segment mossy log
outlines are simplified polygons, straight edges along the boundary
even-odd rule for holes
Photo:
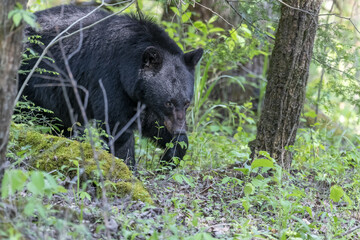
[[[30,165],[40,170],[48,172],[53,172],[58,171],[72,179],[78,174],[77,165],[82,169],[81,180],[90,179],[99,179],[99,173],[96,161],[94,157],[94,150],[90,143],[77,141],[62,137],[44,134],[31,130],[25,125],[12,124],[11,138],[16,142],[13,151],[19,151],[23,148],[29,149],[26,154]],[[101,149],[96,149],[95,154],[105,181],[107,193],[112,194],[116,194],[123,196],[131,195],[133,200],[138,200],[149,203],[153,203],[149,193],[145,189],[140,181],[133,176],[131,172],[123,161],[115,157],[106,151]]]

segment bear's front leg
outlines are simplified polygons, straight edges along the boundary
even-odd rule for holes
[[[168,167],[173,169],[177,166],[174,162],[172,158],[175,157],[182,160],[187,151],[188,143],[188,139],[186,133],[178,134],[172,134],[168,131],[164,125],[160,125],[154,122],[161,122],[151,117],[151,115],[146,115],[146,117],[142,124],[142,130],[143,136],[147,137],[153,140],[156,144],[158,146],[166,150],[160,159],[160,165]],[[171,143],[172,147],[169,147],[169,143]],[[184,142],[185,144],[180,143]]]

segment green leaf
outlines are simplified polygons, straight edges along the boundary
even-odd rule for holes
[[[43,173],[39,171],[33,171],[31,175],[31,180],[27,185],[28,190],[34,194],[37,195],[43,195],[45,190],[45,182]]]
[[[200,21],[196,21],[195,23],[194,21],[194,26],[204,34],[206,35],[207,33],[207,27],[204,23]]]
[[[247,153],[241,152],[233,150],[234,151],[230,151],[229,155],[230,154],[233,156],[240,158],[246,158],[250,155]]]
[[[180,16],[180,14],[179,10],[175,7],[170,7],[171,10],[178,16]]]
[[[232,39],[236,42],[237,42],[237,35],[238,37],[236,30],[235,29],[231,29],[229,32]]]
[[[187,149],[187,143],[183,141],[179,142],[178,143],[182,149]]]
[[[22,19],[22,14],[20,12],[16,12],[13,17],[13,19],[12,17],[14,23],[16,27],[19,26]]]
[[[344,201],[348,203],[350,205],[354,204],[353,203],[349,196],[346,194],[344,194]]]
[[[27,174],[23,172],[20,170],[10,170],[5,172],[2,182],[1,194],[2,198],[5,198],[13,194],[17,191],[23,190],[26,182],[27,180]]]
[[[235,47],[235,43],[232,39],[228,38],[230,39],[227,39],[225,43],[226,43],[227,47],[231,50],[229,51],[233,51]]]
[[[251,205],[248,200],[243,200],[242,203],[242,205],[247,213],[248,213],[249,208],[250,210]]]
[[[178,47],[179,46],[182,51],[184,51],[184,46],[179,42],[177,42]],[[179,41],[177,38],[177,40],[174,38],[175,41]]]
[[[17,2],[16,4],[16,8],[19,9],[23,9],[23,5],[21,3]]]
[[[225,179],[224,177],[221,183],[221,184],[225,184],[229,182],[231,179],[230,177],[225,177]]]
[[[23,18],[25,22],[33,28],[37,27],[36,26],[35,14],[34,16],[34,14],[26,11],[24,11],[23,14]]]
[[[306,206],[305,209],[307,211],[311,218],[313,218],[312,208],[311,210],[311,208]]]
[[[80,200],[81,198],[82,200],[86,198],[87,199],[90,201],[91,201],[91,196],[86,192],[81,192],[79,196],[80,196]]]
[[[44,173],[45,179],[45,192],[49,198],[52,194],[57,193],[65,193],[68,191],[62,186],[58,185],[58,184],[52,175],[46,173],[45,175]]]
[[[140,10],[143,9],[143,1],[141,0],[137,0],[137,4],[138,4]]]
[[[44,207],[41,203],[39,203],[35,205],[36,209],[40,216],[44,219],[46,219],[46,211]]]
[[[199,232],[201,233],[197,233],[197,234],[187,238],[184,239],[186,240],[215,240],[218,238],[213,238],[211,235],[211,234],[204,232]]]
[[[193,184],[193,179],[187,177],[187,176],[180,174],[176,174],[178,173],[174,174],[172,178],[177,182],[180,184],[183,184],[183,182],[187,183],[189,186],[194,187],[195,187],[194,182]]]
[[[244,191],[245,195],[249,195],[254,193],[255,189],[255,188],[251,183],[247,183],[244,188]]]
[[[305,118],[306,117],[314,118],[318,115],[314,112],[316,111],[311,110],[313,111],[309,111],[305,113],[304,114]]]
[[[268,159],[272,159],[269,153],[265,151],[259,151],[259,155],[266,157]]]
[[[166,148],[169,149],[174,147],[174,143],[170,142],[168,143],[166,143]]]
[[[246,24],[242,24],[240,28],[244,34],[243,35],[248,38],[251,38],[252,36],[252,32],[251,32]]]
[[[234,168],[235,171],[240,171],[246,175],[248,174],[249,170],[250,169],[242,168]]]
[[[266,167],[273,168],[274,166],[273,162],[271,160],[265,159],[257,159],[252,162],[251,167],[253,169],[259,167]]]
[[[343,189],[341,189],[343,188],[337,185],[335,185],[331,187],[330,192],[330,199],[331,199],[335,202],[339,202],[342,197],[343,197],[344,193]]]
[[[187,2],[186,4],[182,4],[181,8],[182,10],[182,12],[184,12],[188,9],[189,5]]]
[[[35,204],[33,200],[29,200],[27,204],[25,205],[24,210],[24,214],[28,216],[32,216],[35,210]]]
[[[211,28],[209,29],[209,33],[221,32],[226,31],[222,28],[216,27],[215,28]]]
[[[229,31],[230,35],[234,42],[240,45],[240,46],[244,46],[245,44],[245,39],[241,36],[239,35],[235,29],[233,29]]]
[[[194,188],[195,186],[192,179],[187,177],[188,176],[182,175],[183,180],[191,187]]]
[[[172,176],[172,177],[177,183],[182,184],[183,183],[183,179],[181,174],[177,174],[177,173]]]
[[[11,19],[16,12],[18,12],[18,10],[11,10],[8,15],[8,19]]]
[[[77,160],[72,160],[72,163],[77,167],[79,167],[79,161]]]
[[[213,15],[208,21],[209,25],[210,24],[214,22],[219,18],[218,15]]]
[[[253,179],[251,183],[256,187],[260,187],[263,188],[268,185],[271,180],[272,179],[266,179],[268,178],[262,179],[255,179],[257,178]]]
[[[191,16],[191,12],[187,12],[183,14],[182,17],[182,22],[185,23],[189,20]]]

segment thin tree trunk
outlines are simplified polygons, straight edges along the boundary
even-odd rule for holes
[[[18,68],[20,63],[23,36],[22,35],[22,27],[12,29],[12,20],[8,18],[8,13],[15,8],[15,3],[18,2],[25,6],[27,0],[3,0],[0,6],[0,80],[0,181],[3,174],[6,160],[6,150],[8,139],[9,130],[11,118],[13,111],[14,101],[17,91],[17,81],[16,77]]]
[[[292,152],[287,150],[286,147],[293,145],[295,141],[296,134],[299,124],[300,115],[304,104],[306,86],[309,73],[309,67],[313,51],[313,46],[317,28],[321,0],[290,0],[282,2],[281,15],[277,31],[275,43],[270,62],[268,77],[263,109],[257,127],[257,138],[248,144],[252,151],[251,158],[258,158],[258,151],[267,151],[284,168],[289,169],[292,161]]]

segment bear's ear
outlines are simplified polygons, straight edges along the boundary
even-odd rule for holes
[[[184,54],[184,59],[186,64],[190,67],[194,68],[202,56],[203,54],[203,49],[201,48],[195,50]]]
[[[160,69],[161,66],[163,61],[163,57],[160,51],[156,48],[152,46],[148,47],[147,47],[144,52],[142,58],[142,68],[146,69],[155,70]]]

